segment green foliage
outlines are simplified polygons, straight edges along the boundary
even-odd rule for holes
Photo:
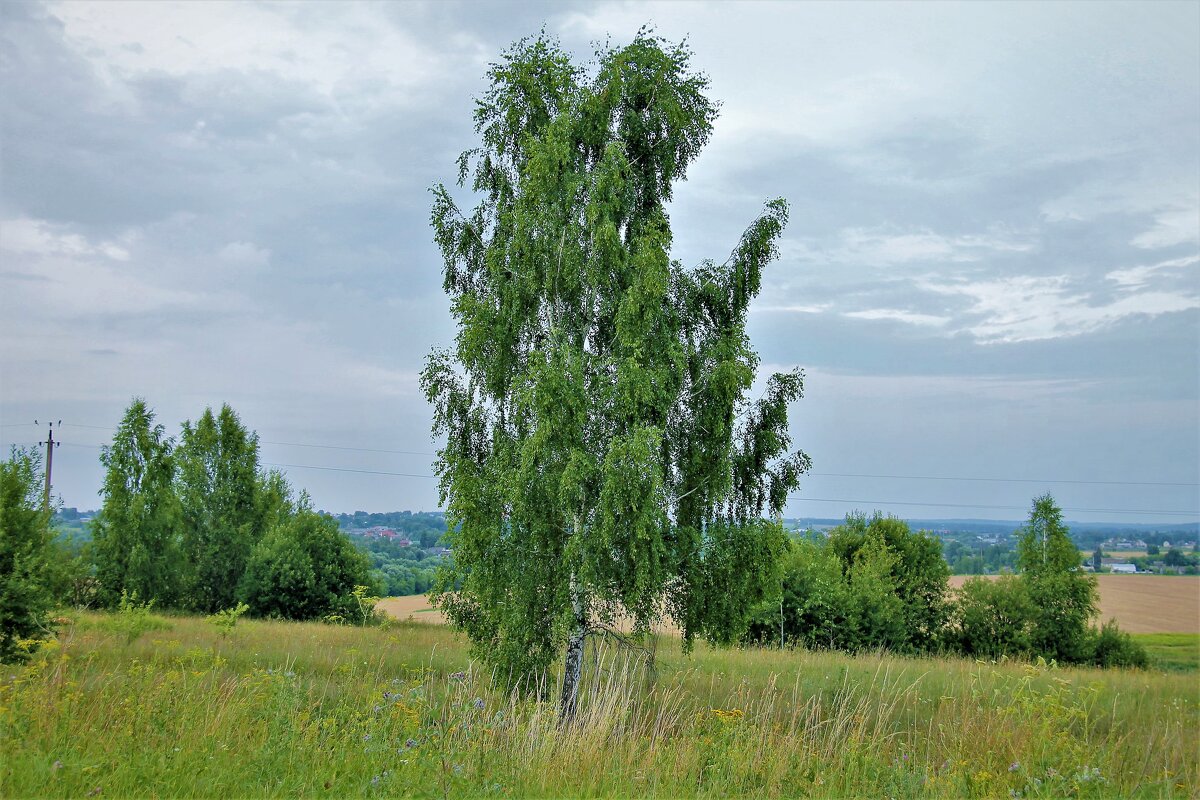
[[[966,580],[960,590],[955,610],[954,641],[959,651],[968,656],[999,658],[1003,656],[1016,657],[1028,655],[1033,649],[1032,633],[1036,611],[1024,581],[1017,576],[1005,575],[995,579],[975,578]]]
[[[230,406],[223,405],[218,416],[208,408],[195,424],[184,421],[180,444],[175,453],[177,468],[177,488],[181,510],[182,564],[186,565],[183,599],[185,607],[209,613],[231,606],[252,548],[262,535],[264,518],[286,503],[286,494],[279,485],[265,485],[259,474],[257,434],[248,432]]]
[[[152,614],[152,610],[155,604],[155,600],[139,601],[137,592],[127,592],[122,590],[115,613],[106,618],[106,627],[124,637],[124,645],[131,645],[147,632],[170,629],[170,624],[163,619]]]
[[[232,632],[241,616],[245,614],[249,610],[249,606],[244,603],[238,603],[237,605],[227,609],[224,609],[206,617],[206,621],[210,623],[220,631],[223,638],[227,638]]]
[[[72,535],[59,532],[47,545],[46,581],[56,604],[78,608],[89,608],[97,602],[99,590],[99,582],[96,577],[92,543],[90,539],[81,543]]]
[[[13,448],[7,461],[0,462],[0,662],[7,663],[26,658],[39,640],[53,632],[48,615],[54,599],[46,575],[50,534],[48,527],[50,512],[44,506],[40,463],[34,451]]]
[[[443,559],[439,556],[429,555],[416,542],[405,547],[390,539],[350,536],[355,545],[370,558],[373,571],[378,577],[385,595],[394,596],[425,594],[433,586],[436,570]]]
[[[1034,499],[1029,521],[1019,534],[1018,561],[1023,582],[1035,611],[1030,635],[1033,652],[1064,662],[1082,662],[1088,660],[1088,624],[1097,611],[1097,596],[1096,579],[1082,570],[1079,550],[1071,540],[1059,509],[1048,494]]]
[[[765,643],[779,641],[781,620],[785,643],[797,643],[808,647],[853,650],[885,648],[899,652],[930,652],[940,647],[948,612],[948,570],[937,539],[923,532],[914,534],[902,520],[877,514],[869,519],[860,514],[847,516],[846,523],[831,530],[825,541],[798,540],[793,542],[791,555],[783,566],[782,609],[778,598],[757,608],[747,638]]]
[[[1183,567],[1196,566],[1200,560],[1195,556],[1189,556],[1185,554],[1179,548],[1170,548],[1164,557],[1163,561],[1166,566],[1171,567]]]
[[[1080,551],[1072,541],[1052,497],[1046,495],[1035,499],[1027,525],[1020,532],[1017,561],[1023,570],[1019,576],[1003,576],[993,581],[980,579],[968,580],[960,590],[951,634],[963,654],[996,658],[1003,656],[1037,656],[1065,663],[1090,663],[1103,667],[1144,667],[1149,663],[1145,650],[1130,635],[1120,632],[1114,620],[1097,629],[1088,626],[1097,609],[1096,578],[1082,571]]]
[[[1119,667],[1146,668],[1149,664],[1149,657],[1145,648],[1129,634],[1119,630],[1115,620],[1109,620],[1099,629],[1091,629],[1087,646],[1091,662],[1100,667]]]
[[[1016,554],[1006,541],[982,546],[968,546],[957,539],[945,542],[944,556],[953,575],[970,575],[997,574],[1014,571],[1016,567]]]
[[[383,614],[376,609],[381,597],[374,594],[371,587],[364,585],[356,585],[351,593],[351,597],[355,614],[353,618],[356,623],[364,627],[382,622],[384,618]]]
[[[434,409],[434,431],[447,437],[437,463],[455,557],[435,586],[435,599],[488,663],[514,684],[537,678],[567,646],[575,658],[588,631],[623,615],[642,631],[666,613],[681,626],[688,647],[696,636],[727,642],[770,583],[784,542],[780,526],[759,521],[763,513],[778,514],[810,462],[803,453],[789,453],[786,405],[803,394],[800,371],[772,376],[760,401],[745,402],[759,363],[746,335],[746,315],[788,216],[784,200],[770,201],[723,264],[706,261],[691,270],[670,259],[671,233],[665,204],[711,133],[717,107],[705,95],[709,81],[690,69],[691,52],[643,31],[627,47],[600,50],[591,74],[573,64],[568,54],[545,35],[516,43],[488,72],[489,90],[476,102],[475,123],[482,145],[459,158],[459,183],[482,198],[476,209],[463,213],[445,185],[435,186],[432,220],[458,333],[455,350],[430,353],[421,383]]]
[[[113,608],[127,592],[169,608],[179,601],[181,553],[178,540],[179,504],[174,491],[175,464],[172,455],[172,440],[166,436],[163,426],[154,423],[155,415],[140,397],[132,402],[119,425],[112,444],[103,448],[100,459],[106,471],[102,492],[104,499],[102,510],[92,526],[100,603]]]
[[[372,585],[367,558],[351,544],[332,518],[315,512],[303,500],[295,513],[269,530],[252,552],[238,590],[239,599],[247,604],[252,615],[298,620],[317,619],[337,614],[348,619],[358,619],[362,613],[355,587]]]
[[[935,651],[949,612],[948,593],[949,569],[943,556],[940,540],[925,532],[913,533],[903,520],[877,513],[869,519],[863,514],[849,514],[844,524],[829,532],[829,545],[842,559],[844,572],[852,573],[861,550],[872,549],[878,552],[868,561],[880,575],[872,583],[875,592],[894,592],[898,605],[872,613],[897,617],[890,621],[880,620],[878,624],[897,626],[889,636],[870,636],[874,646],[883,645],[907,652]]]

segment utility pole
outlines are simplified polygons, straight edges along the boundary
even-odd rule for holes
[[[48,439],[44,442],[39,442],[39,444],[43,444],[47,447],[44,498],[44,508],[48,513],[50,509],[50,503],[52,464],[52,460],[54,448],[62,443],[53,440],[53,432],[54,422],[49,422]],[[60,419],[57,423],[61,428],[62,422]],[[35,425],[40,424],[35,419]]]

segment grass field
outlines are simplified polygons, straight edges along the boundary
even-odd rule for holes
[[[797,797],[1195,797],[1200,788],[1196,754],[1200,749],[1200,687],[1191,674],[1060,669],[1018,664],[698,647],[690,657],[667,639],[659,642],[655,675],[611,649],[589,653],[579,723],[563,730],[556,725],[554,704],[499,693],[448,627],[402,623],[385,630],[243,620],[227,638],[200,618],[172,618],[140,636],[104,615],[82,614],[28,665],[0,672],[0,797]]]
[[[1146,649],[1153,665],[1162,669],[1184,672],[1200,670],[1200,634],[1178,633],[1151,633],[1147,634],[1134,634],[1134,638]]]

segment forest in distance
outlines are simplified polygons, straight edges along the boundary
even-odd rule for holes
[[[369,512],[359,510],[351,513],[320,512],[332,517],[358,548],[366,552],[382,585],[381,590],[386,597],[423,594],[431,588],[436,568],[444,556],[446,525],[444,512],[413,511]],[[912,530],[933,533],[942,543],[942,552],[952,575],[987,575],[1015,571],[1015,533],[1023,523],[1014,520],[904,519]],[[1196,547],[1200,536],[1200,523],[1153,524],[1149,523],[1083,523],[1068,521],[1071,538],[1089,563],[1098,548],[1105,559],[1116,549],[1105,545],[1128,539],[1154,550],[1169,542],[1181,553],[1181,574],[1197,573]],[[72,542],[74,548],[89,542],[88,524],[97,511],[62,508],[57,511],[54,521],[60,540]],[[845,519],[817,518],[784,518],[784,527],[795,536],[820,537],[824,532],[844,523]],[[1148,560],[1157,553],[1146,553],[1144,558],[1132,557],[1133,562]],[[1161,555],[1165,558],[1172,548],[1164,548]]]

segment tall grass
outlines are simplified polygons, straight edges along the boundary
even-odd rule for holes
[[[592,651],[577,723],[560,729],[554,705],[498,692],[449,629],[405,623],[388,630],[242,620],[227,637],[203,620],[177,617],[133,640],[101,615],[83,615],[25,667],[0,672],[1,794],[5,797],[385,796],[642,797],[714,796],[917,797],[1187,797],[1196,795],[1200,692],[1191,676],[1160,673],[1054,669],[1050,666],[758,650],[730,651],[701,648],[689,657],[662,640],[654,671],[637,655],[601,646]]]

